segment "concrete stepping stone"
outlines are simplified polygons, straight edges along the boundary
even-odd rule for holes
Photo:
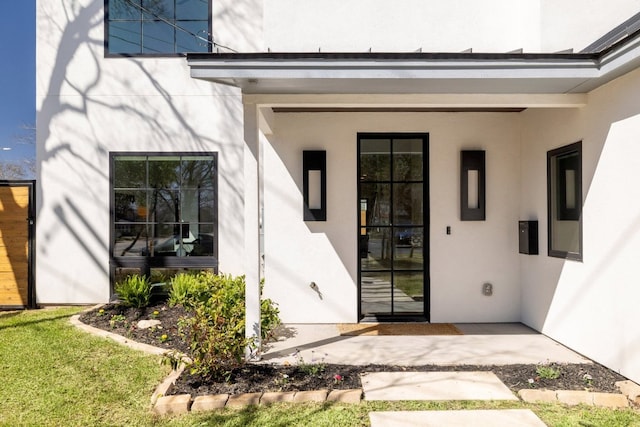
[[[543,427],[547,426],[530,410],[526,409],[508,409],[504,410],[469,410],[447,411],[408,411],[386,412],[373,412],[369,414],[372,427],[440,427],[444,426],[451,427],[466,427],[470,426],[479,427]]]
[[[361,376],[361,380],[366,400],[384,400],[388,401],[409,400],[432,400],[436,401],[447,400],[518,400],[511,390],[502,383],[496,375],[491,372],[382,372],[378,373],[368,373]]]

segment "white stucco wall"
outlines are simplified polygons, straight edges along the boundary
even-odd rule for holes
[[[640,381],[640,331],[637,327],[637,303],[640,299],[638,256],[640,252],[640,201],[634,194],[633,186],[640,181],[640,148],[637,137],[640,132],[640,106],[635,95],[640,87],[640,71],[634,71],[590,93],[588,106],[579,110],[565,111],[529,111],[523,114],[523,140],[522,216],[540,220],[540,256],[521,256],[523,292],[522,297],[523,321],[568,346],[636,381]],[[583,262],[567,261],[546,256],[546,151],[579,140],[583,142]]]
[[[410,52],[420,49],[430,52],[457,52],[472,48],[476,52],[504,52],[522,48],[528,51],[538,51],[540,47],[539,0],[490,0],[481,2],[470,0],[427,1],[417,0],[328,0],[324,1],[304,0],[264,0],[264,29],[265,47],[275,51],[346,51],[361,52],[371,50],[379,52]]]
[[[244,153],[243,112],[239,90],[190,79],[185,58],[105,58],[103,50],[103,0],[86,0],[78,2],[38,2],[37,37],[37,175],[36,288],[37,302],[42,304],[103,302],[109,299],[109,151],[150,152],[217,152],[219,169],[219,269],[225,273],[240,274],[244,273],[244,220],[236,213],[242,210],[245,194],[242,168]],[[235,45],[250,49],[256,37],[246,32],[244,39],[236,34]]]
[[[640,11],[640,0],[628,0],[613,2],[602,0],[493,0],[480,2],[472,0],[426,1],[416,0],[331,0],[319,2],[312,0],[264,0],[264,46],[274,51],[338,51],[411,52],[421,48],[427,52],[457,52],[472,48],[474,52],[507,52],[522,48],[526,52],[555,52],[572,48],[578,52],[624,21]]]
[[[431,320],[435,322],[483,322],[518,321],[520,317],[520,295],[517,239],[518,199],[520,156],[518,114],[470,113],[404,113],[400,114],[358,113],[280,113],[275,115],[275,131],[264,148],[265,295],[279,302],[283,320],[287,322],[357,322],[357,176],[357,132],[429,132],[430,157],[431,271]],[[459,219],[459,161],[461,149],[485,149],[487,158],[487,221],[463,222]],[[327,222],[302,222],[302,152],[306,149],[327,150]],[[494,296],[488,297],[481,295],[481,285],[490,281],[494,286]],[[313,280],[323,294],[322,299],[308,286]],[[452,235],[445,234],[447,224],[452,227]]]

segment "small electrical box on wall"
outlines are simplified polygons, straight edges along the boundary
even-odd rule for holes
[[[538,241],[538,221],[519,221],[519,254],[537,255],[539,254]]]

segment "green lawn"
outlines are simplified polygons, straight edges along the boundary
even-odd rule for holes
[[[69,323],[68,318],[80,310],[76,308],[63,308],[0,314],[0,369],[3,379],[0,388],[0,424],[8,426],[28,425],[39,426],[142,425],[148,425],[153,421],[148,413],[151,393],[167,372],[167,367],[159,365],[159,358],[142,354],[105,339],[99,339],[78,330]]]
[[[267,407],[256,407],[158,419],[151,414],[149,400],[151,393],[167,372],[167,368],[159,363],[159,358],[131,350],[106,339],[96,338],[72,327],[68,321],[69,316],[79,311],[77,307],[0,314],[0,370],[2,377],[0,388],[0,426],[227,426],[231,427],[260,426],[368,426],[368,413],[372,411],[407,410],[531,408],[550,426],[640,426],[640,413],[632,410],[619,411],[584,407],[569,408],[559,405],[527,405],[517,402],[364,402],[358,405],[324,404],[280,404]]]

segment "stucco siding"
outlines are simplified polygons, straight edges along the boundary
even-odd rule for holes
[[[640,353],[640,332],[634,325],[637,319],[637,302],[640,298],[640,291],[636,279],[640,273],[637,260],[640,252],[640,201],[634,196],[633,185],[640,180],[640,147],[636,138],[640,131],[640,105],[634,95],[640,87],[640,72],[635,71],[589,94],[589,105],[580,110],[566,111],[531,111],[524,115],[523,151],[523,201],[522,214],[540,218],[540,257],[521,257],[523,296],[523,321],[568,346],[636,381],[640,380],[640,366],[632,356]],[[583,263],[548,257],[546,253],[546,151],[580,140],[583,142]]]
[[[240,91],[234,88],[214,85],[192,79],[183,58],[105,58],[102,43],[102,2],[85,1],[67,9],[44,2],[38,9],[37,96],[37,179],[36,294],[38,304],[106,302],[109,297],[109,197],[109,152],[218,152],[219,235],[219,268],[226,273],[240,274],[244,273],[244,220],[236,214],[243,208],[245,194],[243,176],[244,143],[243,110]]]
[[[530,51],[538,51],[540,47],[539,0],[493,0],[480,2],[464,0],[433,1],[403,0],[391,2],[383,0],[332,0],[319,2],[311,0],[264,0],[264,30],[265,46],[273,51],[344,51],[360,52],[370,50],[384,52],[390,51],[409,52],[417,50],[440,52],[455,52],[471,48],[478,52],[505,52],[520,48]]]
[[[357,241],[357,132],[421,132],[429,134],[430,157],[429,170],[430,187],[431,319],[436,322],[495,322],[520,320],[520,291],[518,275],[517,234],[518,202],[520,155],[518,114],[470,113],[402,113],[361,113],[276,114],[275,130],[264,149],[264,206],[266,295],[280,302],[283,319],[288,322],[357,322],[357,276],[358,272]],[[461,149],[482,149],[487,151],[487,220],[470,222],[459,221],[459,164]],[[305,148],[327,150],[327,175],[328,209],[326,222],[302,222],[302,152]],[[494,294],[490,297],[481,295],[481,287],[486,281],[494,284]],[[323,294],[322,299],[308,286],[313,280]],[[452,226],[452,235],[446,235],[446,226]]]

